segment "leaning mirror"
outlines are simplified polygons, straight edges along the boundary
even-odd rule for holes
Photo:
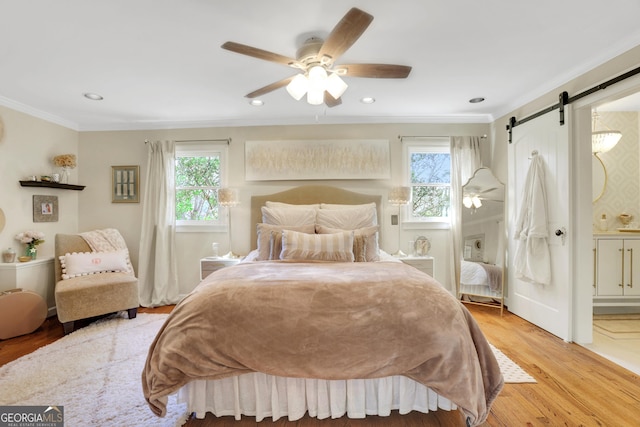
[[[458,286],[458,294],[460,299],[465,302],[499,307],[502,313],[504,302],[505,228],[504,220],[505,216],[505,185],[497,179],[489,168],[484,167],[478,169],[466,184],[462,187],[461,230],[462,239],[461,246],[463,253],[459,254],[461,260],[460,279]]]

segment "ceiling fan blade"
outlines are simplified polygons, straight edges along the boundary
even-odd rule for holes
[[[298,63],[295,59],[260,49],[246,45],[229,41],[224,43],[221,47],[224,49],[237,53],[272,62],[278,63],[289,66],[299,68]]]
[[[335,67],[334,71],[341,75],[352,77],[379,78],[406,78],[412,70],[410,66],[387,64],[342,64]]]
[[[247,98],[254,98],[266,94],[283,87],[287,85],[292,81],[295,75],[285,79],[275,82],[254,91],[244,96]]]
[[[348,48],[352,46],[355,42],[364,32],[373,20],[373,16],[357,8],[352,8],[347,13],[336,25],[323,44],[317,56],[323,63],[331,64],[337,60]]]
[[[334,107],[341,104],[342,103],[341,98],[334,98],[329,92],[325,91],[324,94],[324,102],[329,108]]]

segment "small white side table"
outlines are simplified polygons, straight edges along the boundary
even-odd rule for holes
[[[202,280],[215,271],[225,267],[235,265],[240,262],[240,258],[234,258],[212,257],[205,257],[200,260],[200,280]]]
[[[427,274],[434,278],[434,258],[431,256],[409,256],[405,257],[397,258],[404,263],[410,265]]]

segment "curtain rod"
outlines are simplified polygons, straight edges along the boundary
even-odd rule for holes
[[[596,92],[605,89],[609,86],[634,76],[640,73],[640,67],[638,67],[590,88],[571,97],[569,97],[567,92],[563,92],[559,94],[559,102],[538,112],[519,120],[514,117],[510,118],[506,129],[509,133],[509,143],[512,143],[512,129],[517,126],[525,123],[538,117],[559,108],[560,114],[560,126],[564,125],[564,106]]]
[[[398,140],[402,141],[405,138],[448,138],[452,137],[450,135],[446,136],[437,136],[429,135],[431,136],[419,135],[421,136],[415,135],[398,135]],[[486,139],[488,138],[486,134],[480,136],[481,139]]]
[[[225,143],[230,144],[233,138],[224,138],[222,139],[211,139],[191,140],[177,140],[174,142],[183,143],[189,143],[208,142],[227,142]],[[147,138],[144,142],[146,144],[150,142]]]

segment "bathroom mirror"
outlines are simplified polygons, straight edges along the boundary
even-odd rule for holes
[[[607,173],[604,164],[595,152],[592,156],[592,199],[593,203],[597,202],[603,195],[605,191],[607,182]]]
[[[500,308],[502,314],[504,302],[504,281],[505,249],[505,185],[495,177],[489,168],[483,167],[478,169],[462,188],[461,227],[462,243],[461,241],[462,254],[458,254],[461,260],[460,277],[458,285],[458,294],[460,299],[466,302],[485,305],[489,305]]]

